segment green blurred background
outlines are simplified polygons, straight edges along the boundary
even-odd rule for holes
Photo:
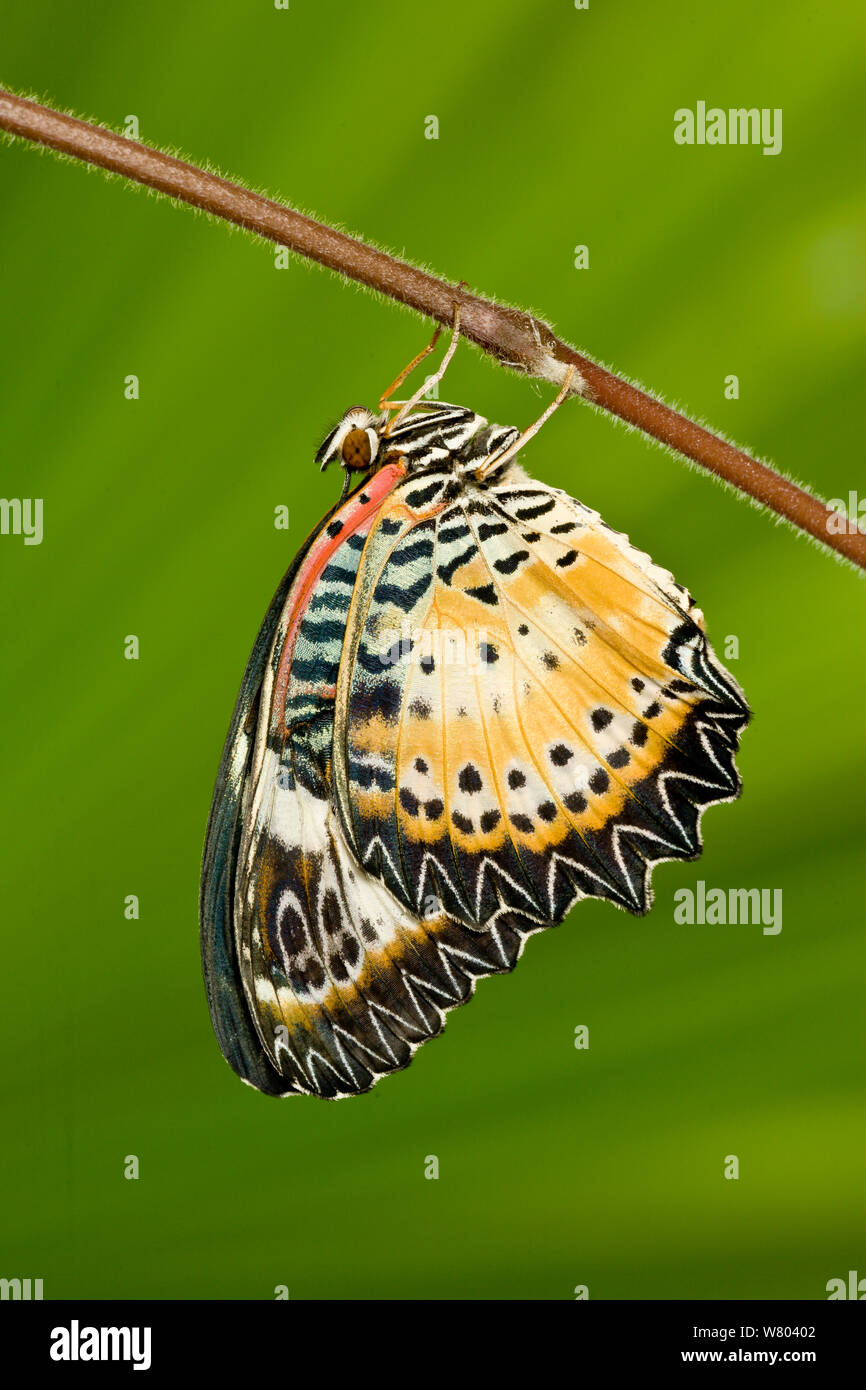
[[[528,453],[530,470],[594,506],[694,590],[717,646],[739,637],[734,670],[756,709],[743,749],[744,799],[708,813],[703,859],[657,871],[655,910],[639,921],[592,902],[531,944],[514,976],[487,982],[407,1070],[353,1101],[267,1100],[233,1078],[212,1037],[198,965],[197,895],[200,852],[219,754],[250,644],[282,571],[339,486],[312,466],[313,450],[344,406],[374,399],[429,332],[419,319],[300,261],[278,271],[272,247],[72,164],[9,143],[0,147],[2,495],[44,497],[44,544],[2,536],[3,1123],[0,1276],[43,1277],[46,1297],[270,1298],[280,1283],[296,1298],[568,1298],[584,1283],[592,1299],[824,1297],[828,1279],[866,1268],[862,1180],[864,828],[863,583],[851,570],[648,443],[575,402],[557,415]],[[439,0],[437,5],[227,2],[25,6],[4,0],[0,82],[120,129],[136,114],[143,141],[172,147],[458,280],[549,317],[562,335],[835,498],[863,486],[863,6],[858,3],[600,3]],[[676,147],[672,112],[697,103],[784,108],[784,149]],[[773,938],[756,926],[677,926],[672,894],[701,877],[711,886],[784,889],[784,930]],[[461,348],[443,393],[501,422],[527,424],[551,393]],[[124,636],[139,635],[140,661],[123,660]],[[125,895],[140,895],[140,921],[124,919]],[[290,506],[289,535],[272,524],[277,505]],[[727,1154],[740,1156],[740,1180],[722,1178]],[[574,1050],[576,1025],[590,1027],[589,1051]],[[140,1157],[140,1180],[123,1179],[128,1154]],[[140,400],[124,399],[124,378],[140,377]],[[574,269],[575,245],[589,246],[589,269]],[[423,1178],[428,1154],[439,1156],[440,1180]],[[440,118],[439,141],[423,138],[429,114]],[[740,377],[740,399],[724,399],[729,373]]]

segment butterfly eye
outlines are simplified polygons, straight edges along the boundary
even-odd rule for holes
[[[341,444],[341,455],[342,461],[346,468],[361,471],[369,469],[378,447],[378,441],[374,433],[367,429],[355,428],[348,431]]]

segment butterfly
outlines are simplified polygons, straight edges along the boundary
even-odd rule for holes
[[[439,372],[406,401],[389,399],[439,335],[382,396],[378,413],[356,406],[330,432],[316,455],[321,466],[343,465],[344,493],[300,550],[273,598],[248,661],[218,774],[204,852],[201,896],[202,959],[212,1021],[223,1055],[241,1079],[268,1095],[355,1096],[409,1063],[419,1046],[442,1031],[447,1012],[472,997],[477,979],[513,969],[529,936],[558,923],[584,897],[605,899],[635,915],[649,911],[653,866],[698,857],[702,811],[740,795],[735,753],[750,713],[742,692],[708,643],[702,614],[685,588],[584,504],[524,473],[515,456],[563,398],[568,385],[529,431],[497,426],[465,407],[428,398],[457,345],[457,327]]]

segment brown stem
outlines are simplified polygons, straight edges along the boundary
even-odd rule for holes
[[[0,89],[0,129],[115,172],[243,227],[333,269],[395,299],[442,324],[450,325],[459,303],[461,333],[499,361],[533,376],[561,386],[568,365],[577,368],[571,390],[706,468],[860,566],[866,569],[866,532],[839,526],[839,519],[822,502],[774,470],[604,368],[556,337],[547,324],[525,313],[472,294],[295,211],[169,155]]]

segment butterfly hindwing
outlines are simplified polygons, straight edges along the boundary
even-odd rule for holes
[[[243,824],[242,811],[261,703],[261,688],[275,634],[294,578],[307,550],[304,546],[286,573],[267,611],[249,659],[235,707],[216,782],[204,849],[200,900],[201,946],[204,977],[213,1026],[224,1055],[238,1075],[262,1091],[278,1095],[285,1089],[267,1059],[245,1001],[235,947],[234,916],[235,869]]]

